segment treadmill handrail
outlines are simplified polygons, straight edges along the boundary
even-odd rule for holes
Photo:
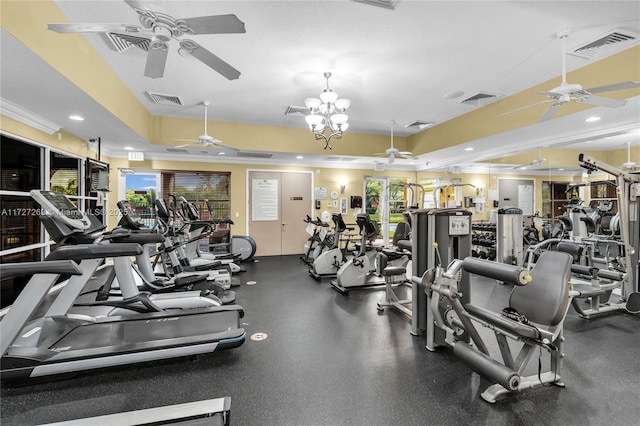
[[[76,262],[72,260],[53,260],[55,261],[39,262],[30,262],[10,263],[0,264],[0,280],[21,276],[36,274],[47,274],[70,275],[81,275],[82,273]]]

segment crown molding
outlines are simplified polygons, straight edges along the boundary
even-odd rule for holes
[[[43,117],[25,109],[22,107],[12,102],[0,97],[0,113],[7,117],[44,132],[50,135],[60,130],[62,126]]]

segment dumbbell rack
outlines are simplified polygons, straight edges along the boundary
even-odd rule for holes
[[[495,260],[496,256],[496,223],[477,222],[479,223],[472,223],[472,256],[477,257],[482,259]]]

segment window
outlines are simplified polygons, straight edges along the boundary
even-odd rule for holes
[[[51,151],[49,155],[50,157],[50,190],[61,193],[69,197],[73,200],[79,195],[79,168],[80,160],[57,152]]]
[[[200,218],[204,220],[212,218],[230,218],[230,172],[197,172],[193,173],[173,172],[162,172],[162,197],[168,202],[172,200],[170,194],[176,197],[184,196],[186,200],[195,204],[200,214]]]
[[[541,190],[542,200],[542,208],[541,215],[546,218],[553,219],[564,214],[566,210],[569,200],[575,200],[579,198],[578,188],[570,186],[570,182],[543,181]]]
[[[16,262],[28,260],[40,260],[38,250],[22,251],[13,250],[29,245],[40,243],[40,222],[36,213],[38,207],[28,194],[31,189],[41,188],[41,162],[42,149],[38,147],[3,135],[0,150],[1,161],[0,186],[1,193],[0,198],[1,226],[0,250],[2,262]]]

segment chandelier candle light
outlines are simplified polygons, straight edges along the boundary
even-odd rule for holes
[[[324,139],[325,143],[324,149],[332,149],[330,142],[332,138],[341,139],[343,132],[347,130],[349,123],[347,123],[348,115],[344,113],[351,103],[350,99],[338,99],[338,94],[330,90],[328,81],[331,76],[331,72],[325,72],[324,76],[326,80],[326,87],[320,95],[320,99],[316,98],[308,98],[304,101],[307,108],[309,108],[309,113],[305,118],[310,129],[314,134],[316,140]],[[329,137],[324,133],[328,131],[330,132]]]

